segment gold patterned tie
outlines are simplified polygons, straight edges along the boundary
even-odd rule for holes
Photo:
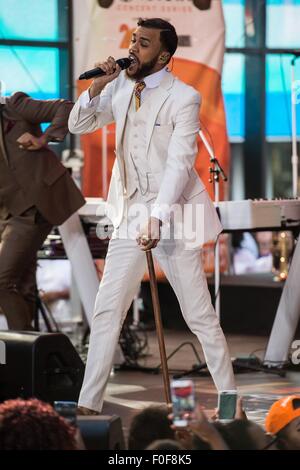
[[[146,86],[145,82],[143,81],[138,81],[140,82],[136,82],[134,90],[135,97],[135,101],[136,111],[140,108],[141,104],[141,93]]]

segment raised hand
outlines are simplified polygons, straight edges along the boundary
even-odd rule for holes
[[[104,87],[110,82],[117,78],[121,71],[121,67],[117,64],[114,58],[110,56],[105,62],[99,62],[95,63],[95,67],[98,67],[107,73],[103,75],[94,79],[90,87],[89,86],[89,91],[90,99],[100,94]]]

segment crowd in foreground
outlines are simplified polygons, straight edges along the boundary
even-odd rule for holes
[[[265,429],[252,421],[248,420],[242,404],[242,399],[239,398],[235,419],[227,423],[218,420],[218,411],[210,420],[199,406],[185,429],[177,428],[172,424],[172,417],[165,406],[154,406],[146,408],[135,415],[130,425],[128,441],[128,450],[276,450],[300,450],[300,395],[285,396],[273,404],[266,415]],[[36,399],[25,400],[20,399],[6,401],[0,404],[0,450],[85,450],[85,445],[78,429],[73,426],[56,412],[51,405]]]

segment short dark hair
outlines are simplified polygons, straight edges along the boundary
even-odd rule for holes
[[[129,431],[128,446],[128,450],[143,450],[155,440],[164,439],[169,439],[173,440],[175,437],[175,432],[170,426],[170,422],[168,418],[168,409],[164,406],[151,406],[144,409],[134,416],[131,422]]]
[[[175,29],[173,25],[166,21],[160,18],[151,18],[147,19],[139,18],[137,25],[143,27],[151,29],[157,29],[161,30],[160,35],[160,40],[164,48],[169,52],[171,57],[173,56],[177,48],[178,42],[178,37]]]

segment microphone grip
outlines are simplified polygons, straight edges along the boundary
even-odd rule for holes
[[[106,75],[106,72],[99,67],[97,67],[81,74],[79,77],[79,81],[84,79],[86,80],[101,76]],[[122,58],[124,59],[119,59],[115,62],[122,68],[120,69],[125,69],[129,67],[132,63],[132,59],[128,58]]]
[[[99,77],[104,75],[107,73],[100,68],[98,67],[83,73],[79,76],[79,80],[83,80],[84,79],[86,80],[91,79],[95,77]]]

